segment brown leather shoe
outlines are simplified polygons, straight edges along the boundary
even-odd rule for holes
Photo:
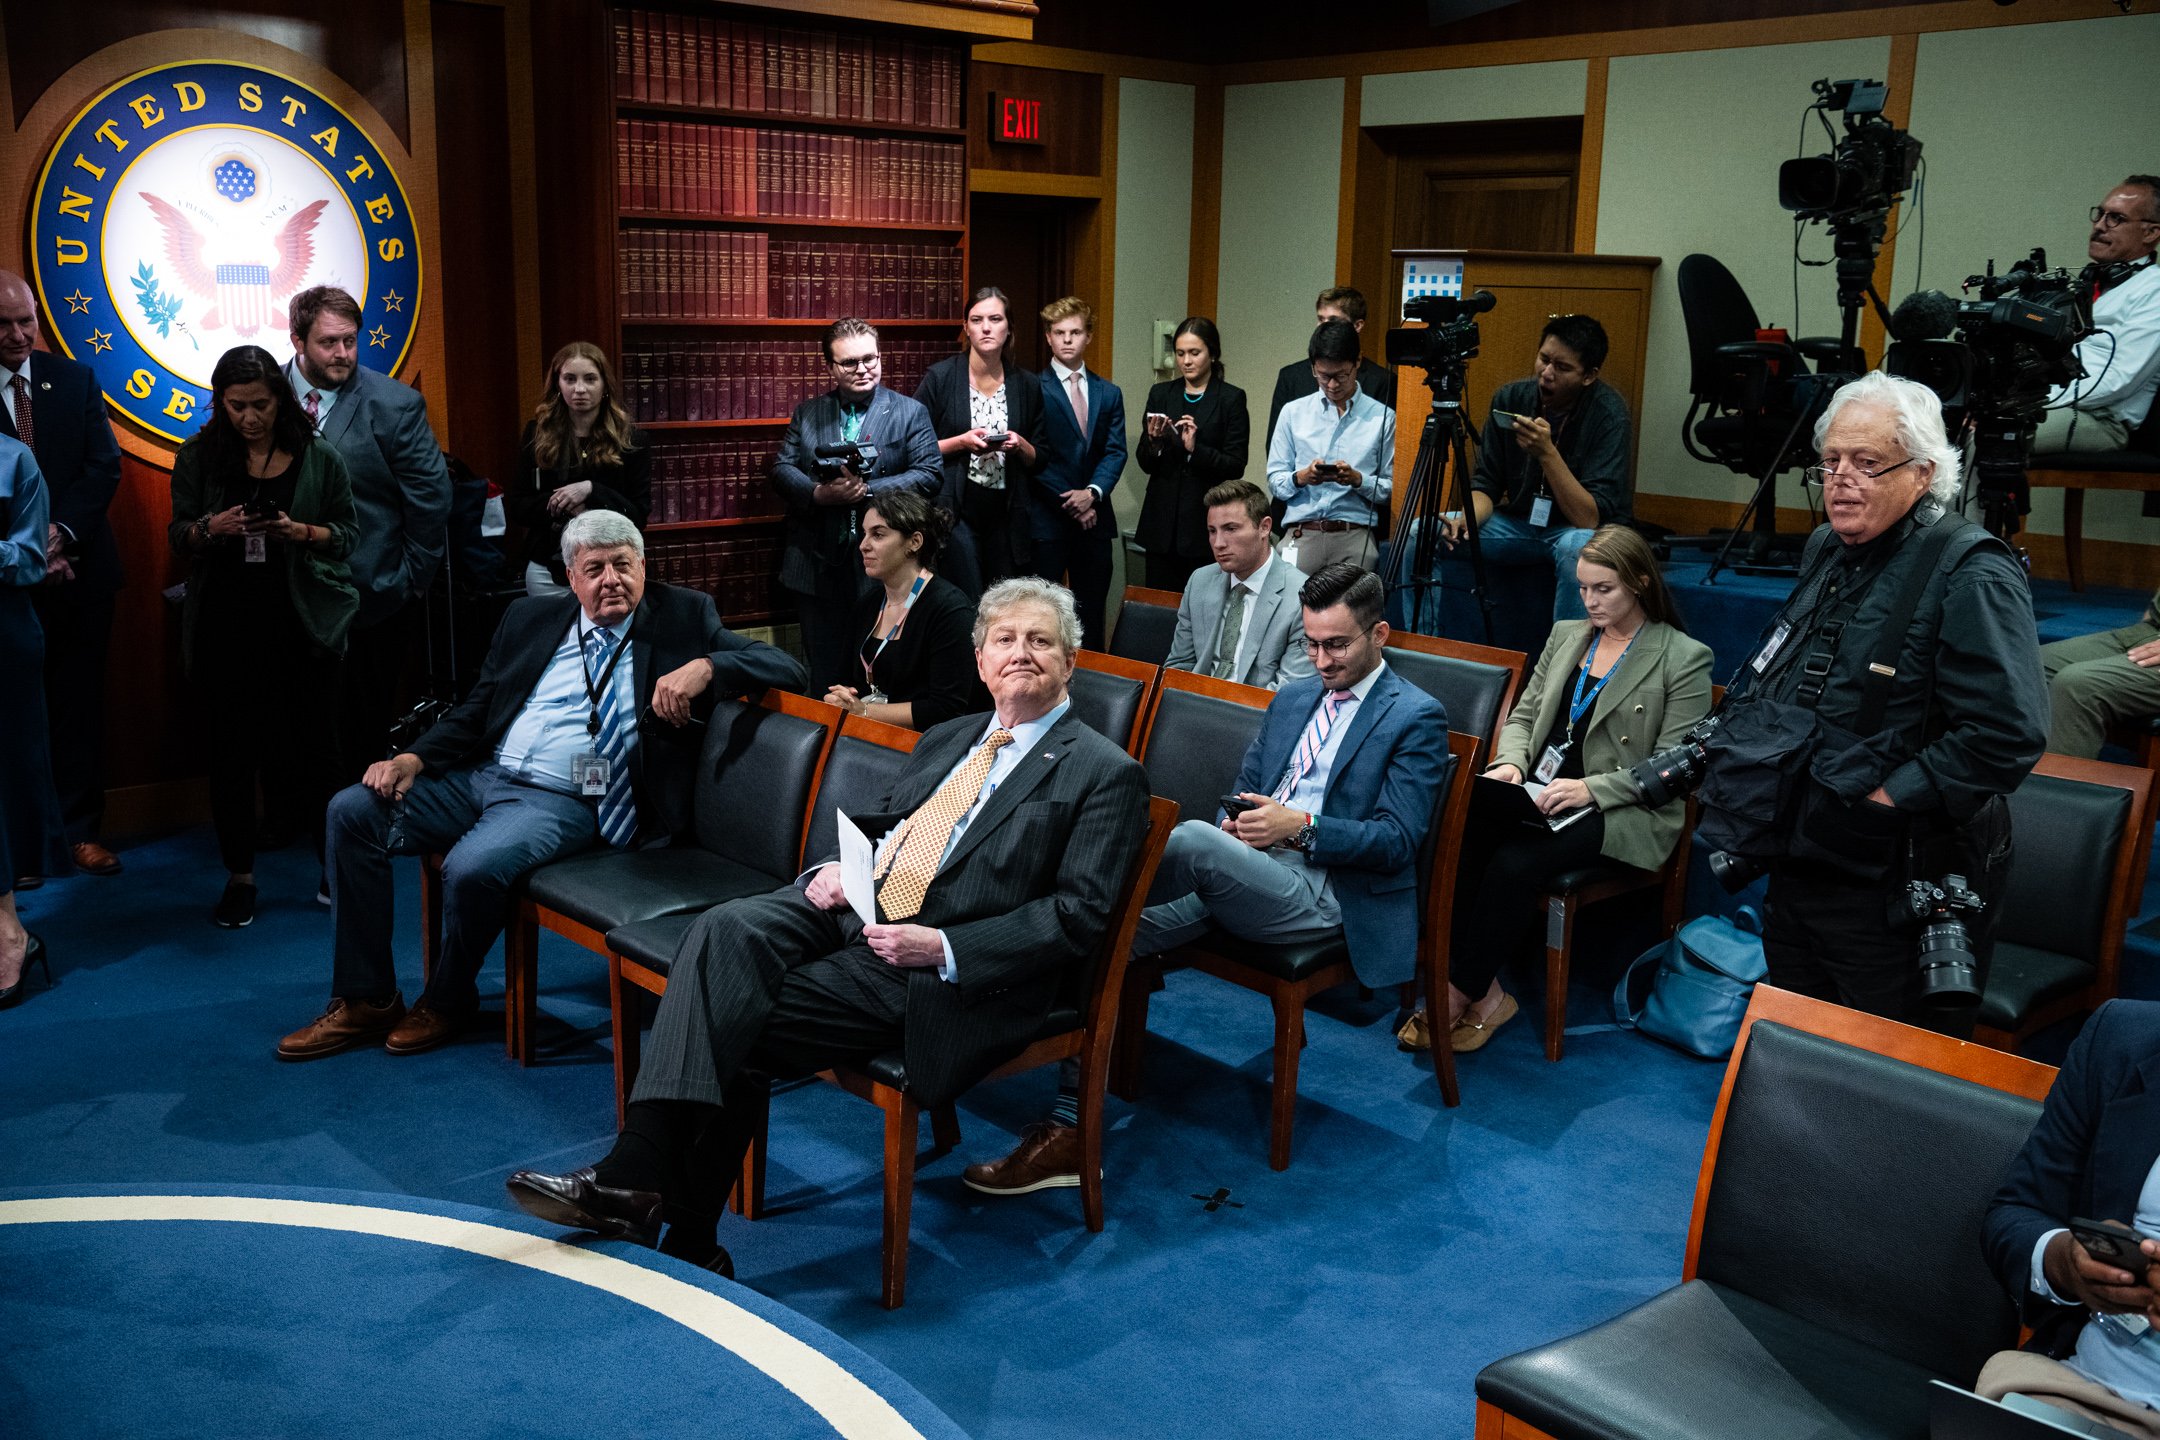
[[[309,1025],[284,1037],[277,1046],[277,1056],[285,1060],[308,1060],[333,1054],[364,1042],[371,1042],[391,1032],[405,1018],[406,1010],[401,993],[383,1004],[333,997],[324,1013]]]
[[[1450,1037],[1451,1048],[1458,1054],[1473,1053],[1487,1044],[1496,1030],[1517,1016],[1520,1007],[1513,996],[1503,991],[1500,1000],[1482,1020],[1474,1019],[1471,1011],[1466,1010],[1453,1028]]]
[[[71,858],[78,869],[91,875],[108,876],[120,873],[123,867],[117,856],[107,848],[95,841],[86,841],[71,845]]]
[[[404,1017],[390,1032],[385,1042],[385,1048],[390,1054],[411,1055],[434,1049],[459,1037],[466,1029],[467,1017],[461,1014],[451,1014],[435,1009],[426,999],[416,1002]]]
[[[1046,1122],[1029,1126],[1015,1150],[999,1161],[970,1165],[963,1171],[963,1180],[969,1187],[982,1193],[1005,1196],[1025,1194],[1048,1188],[1080,1186],[1081,1136],[1077,1127],[1052,1125]]]

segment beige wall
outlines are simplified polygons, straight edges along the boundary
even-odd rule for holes
[[[1158,378],[1153,367],[1154,327],[1158,320],[1174,325],[1187,315],[1192,201],[1192,168],[1195,91],[1193,86],[1124,77],[1118,81],[1118,132],[1115,245],[1117,259],[1111,370],[1124,394],[1129,447],[1136,447],[1148,387]],[[1137,519],[1146,476],[1130,459],[1114,498],[1121,530],[1130,530]]]
[[[1574,60],[1377,75],[1361,82],[1360,123],[1368,127],[1469,122],[1582,114],[1589,62]]]
[[[1965,277],[1981,272],[1992,257],[2001,269],[2041,245],[2051,264],[2075,270],[2086,263],[2087,210],[2126,174],[2160,171],[2160,125],[2154,121],[2153,82],[2160,60],[2160,15],[2148,14],[1923,36],[1919,40],[1910,129],[1926,145],[1925,254],[1922,270],[1920,221],[1911,221],[1899,241],[1891,303],[1920,287],[1956,294]],[[2086,496],[2084,532],[2088,538],[2160,543],[2160,526],[2142,516],[2138,494],[2101,491]],[[2061,490],[2036,490],[2031,529],[2060,534]],[[2081,96],[2074,143],[2066,97]]]

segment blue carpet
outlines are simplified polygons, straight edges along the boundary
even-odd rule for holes
[[[518,1436],[581,1433],[674,1437],[961,1436],[960,1432],[882,1366],[771,1300],[621,1241],[579,1249],[552,1240],[549,1227],[459,1206],[413,1202],[384,1209],[378,1196],[253,1188],[240,1194],[67,1194],[0,1203],[0,1332],[9,1336],[7,1409],[11,1436],[273,1434]]]

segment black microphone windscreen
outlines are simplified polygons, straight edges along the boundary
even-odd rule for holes
[[[1910,294],[1896,306],[1891,315],[1889,329],[1894,338],[1905,341],[1947,338],[1954,332],[1958,311],[1957,302],[1941,291],[1927,290]]]

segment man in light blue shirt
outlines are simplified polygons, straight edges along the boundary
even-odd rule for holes
[[[1370,570],[1376,554],[1377,527],[1390,497],[1395,444],[1395,413],[1363,392],[1358,385],[1360,353],[1357,331],[1348,321],[1330,320],[1317,328],[1308,346],[1317,392],[1284,405],[1269,445],[1268,481],[1275,498],[1286,502],[1285,530],[1299,569],[1311,576],[1331,563],[1346,562]]]

